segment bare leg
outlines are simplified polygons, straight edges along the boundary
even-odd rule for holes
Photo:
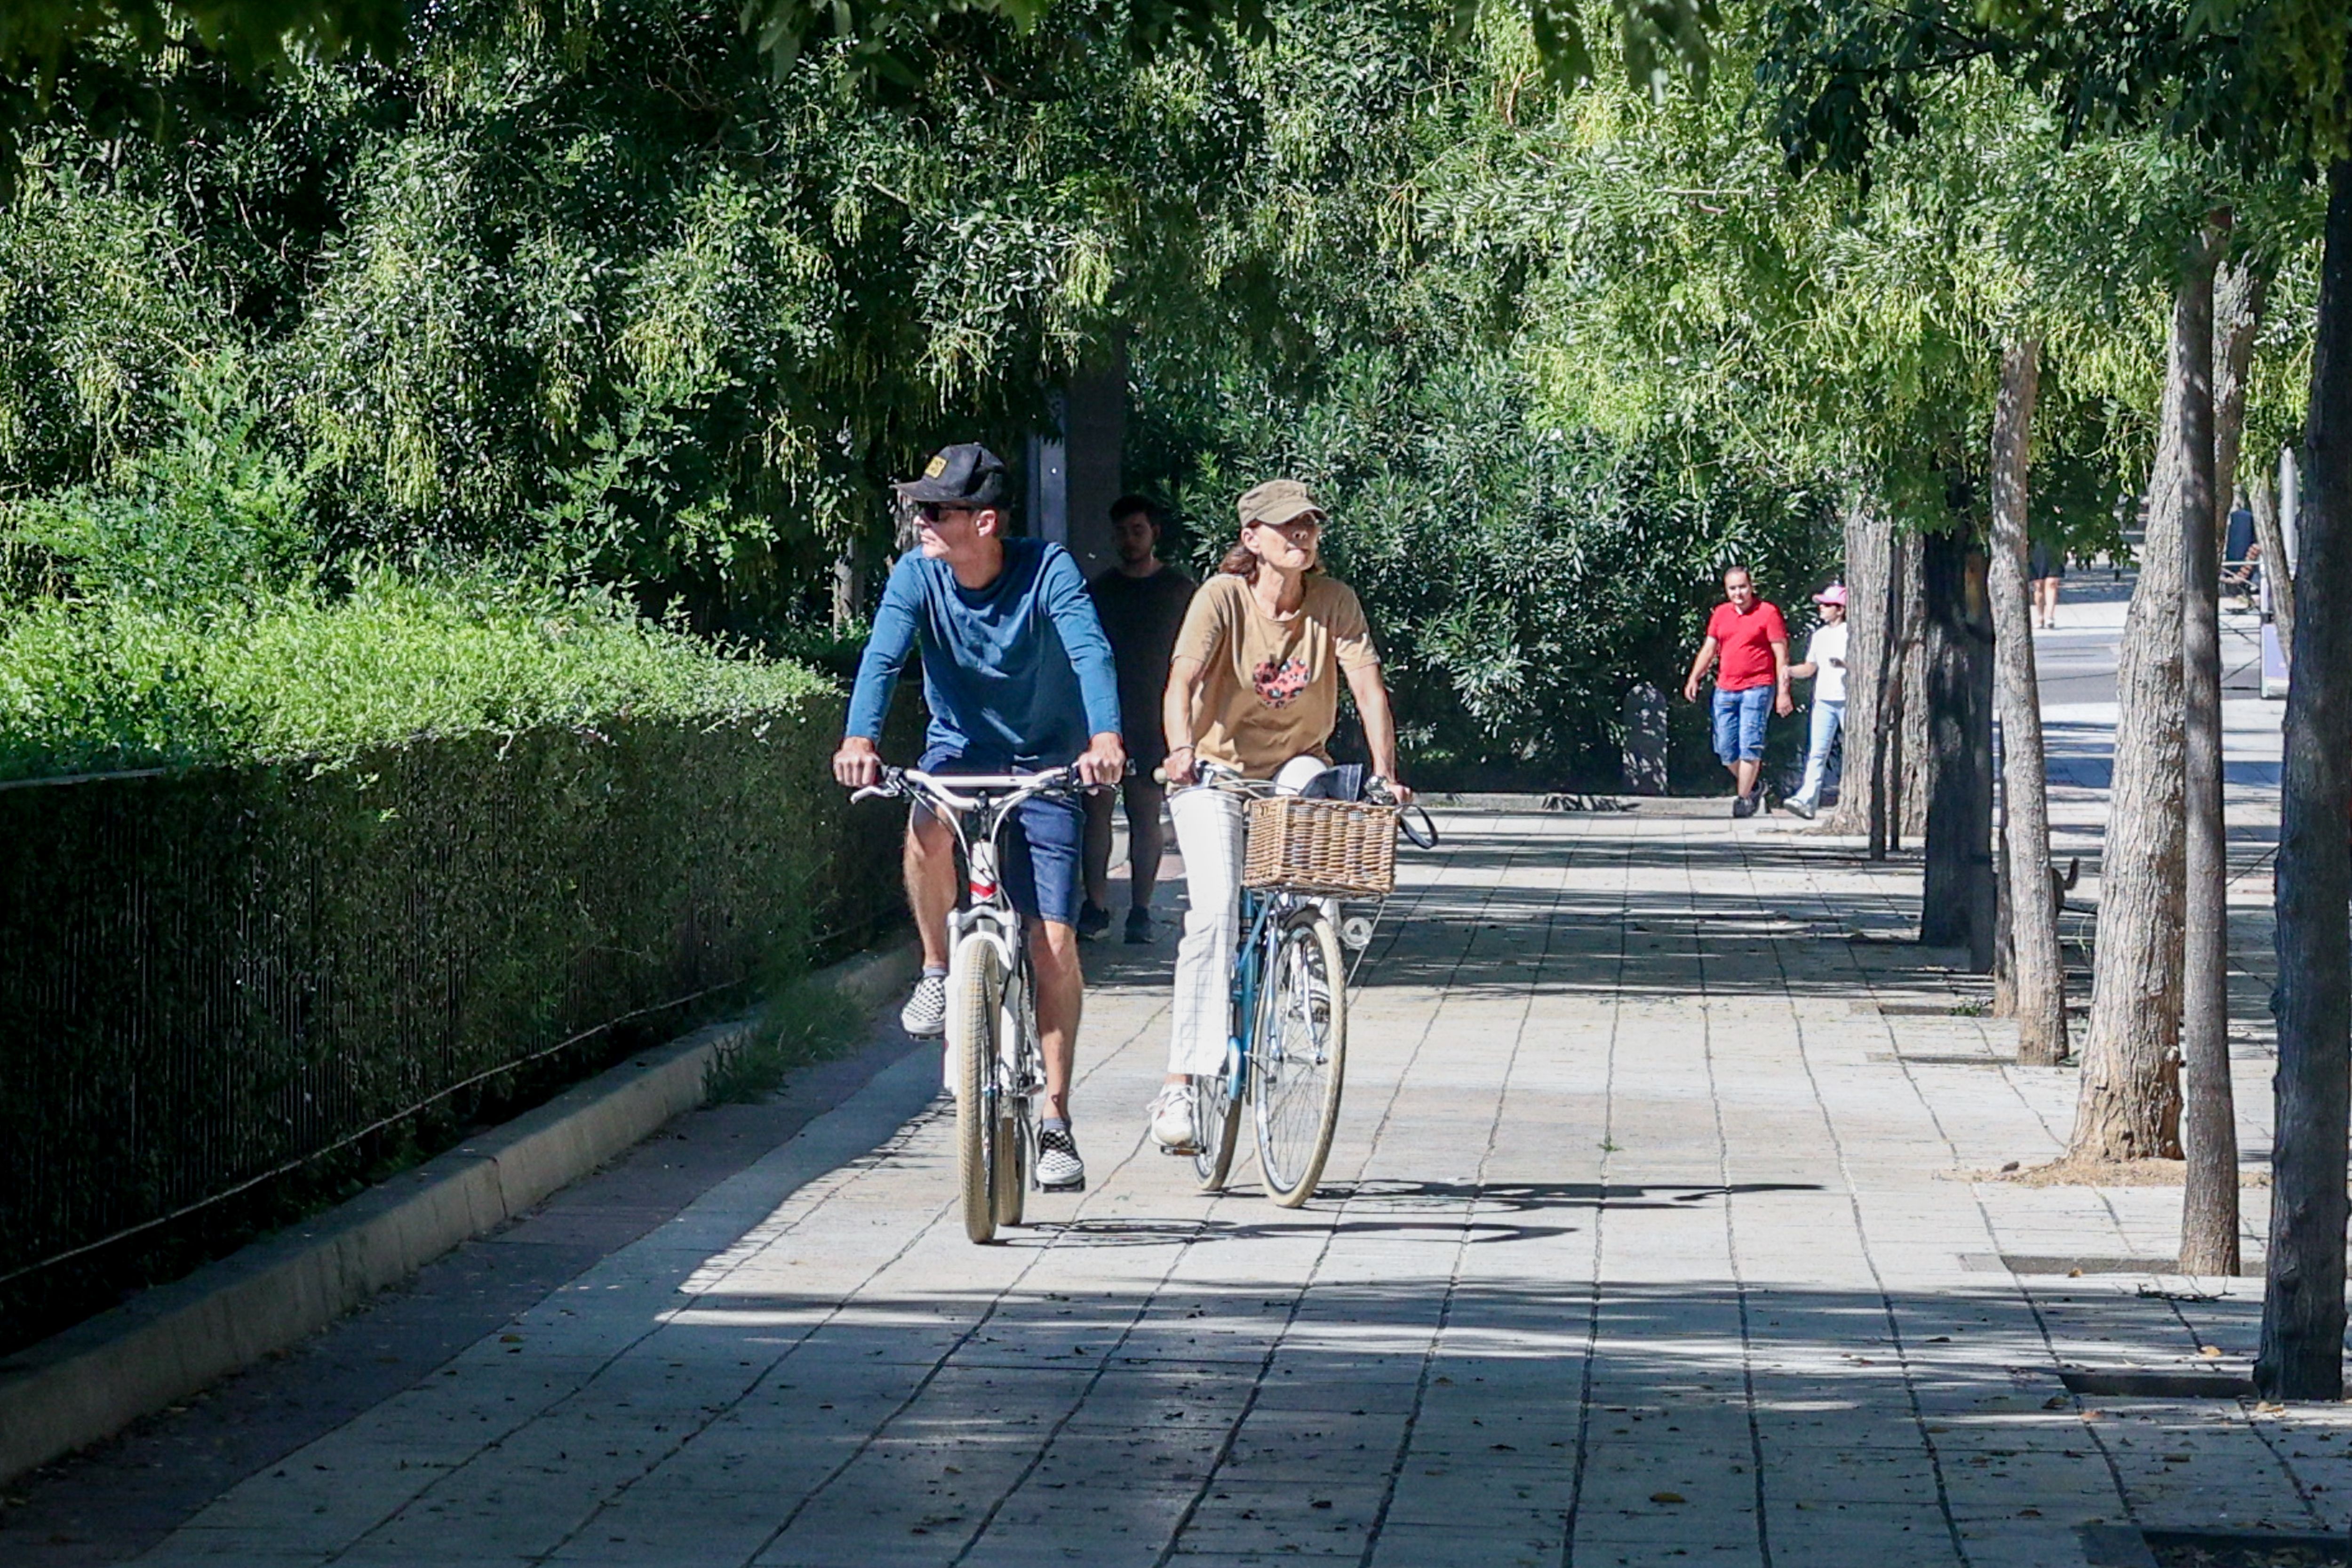
[[[1042,1116],[1067,1120],[1075,1057],[1075,1042],[1082,1011],[1084,981],[1077,937],[1073,926],[1040,920],[1030,926],[1028,944],[1035,982],[1035,1006],[1046,1078],[1046,1096]]]
[[[1084,895],[1087,903],[1099,909],[1108,907],[1108,885],[1114,822],[1109,789],[1087,793],[1082,799],[1086,814],[1083,862]],[[1131,779],[1126,787],[1131,792],[1138,786]]]
[[[909,906],[916,919],[925,967],[944,970],[948,963],[947,920],[955,904],[957,871],[954,835],[948,826],[923,810],[911,810],[903,859],[904,878]]]
[[[1733,766],[1734,778],[1741,795],[1746,796],[1754,793],[1760,770],[1760,760],[1751,759],[1742,759]]]
[[[1165,844],[1162,810],[1166,789],[1158,783],[1139,778],[1127,780],[1124,789],[1124,801],[1129,834],[1129,862],[1131,883],[1131,907],[1147,910],[1151,904]],[[1104,811],[1106,860],[1108,843],[1108,817],[1107,801]],[[1100,907],[1104,898],[1089,894]]]

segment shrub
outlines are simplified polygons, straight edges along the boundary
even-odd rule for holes
[[[341,599],[296,592],[206,610],[126,601],[37,601],[0,622],[0,779],[123,769],[345,756],[361,747],[408,739],[657,718],[727,722],[795,706],[829,685],[800,666],[767,662],[641,621],[601,600],[502,587],[485,579],[424,581],[375,570]]]
[[[763,711],[649,717],[359,748],[339,766],[254,764],[0,789],[0,1162],[15,1175],[0,1194],[0,1319],[21,1339],[336,1196],[401,1152],[424,1154],[707,1013],[743,1007],[760,977],[865,942],[896,910],[896,819],[885,810],[849,810],[826,766],[842,713],[838,695],[811,689]]]

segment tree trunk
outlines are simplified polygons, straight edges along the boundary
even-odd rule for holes
[[[2250,506],[2255,518],[2257,542],[2261,554],[2261,569],[2267,586],[2272,622],[2285,664],[2292,668],[2294,624],[2294,593],[2293,563],[2289,560],[2274,482],[2266,473],[2258,473],[2250,487]]]
[[[2017,1010],[2016,970],[2011,875],[2011,846],[2006,794],[2002,782],[2006,760],[1999,724],[2000,703],[1996,691],[1993,769],[1995,787],[1992,861],[1995,892],[1993,979],[1990,1012],[1995,1018],[2013,1018]],[[1996,685],[1999,678],[1996,658]]]
[[[2027,579],[2029,442],[2038,383],[2040,341],[2031,338],[2005,348],[1993,429],[1991,460],[1992,498],[1989,585],[1995,634],[1996,700],[2001,729],[2009,962],[2021,1062],[2047,1065],[2063,1061],[2067,1052],[2063,962],[2055,903],[2051,896],[2049,828],[2044,752]]]
[[[2183,506],[2202,497],[2185,471],[2210,461],[2211,289],[2213,257],[2200,247],[2185,256],[2172,319],[2158,450],[2138,580],[2128,609],[2117,669],[2117,720],[2094,962],[2094,992],[2069,1159],[2092,1161],[2179,1156],[2180,1086],[2177,1056],[2181,1012],[2184,899],[2182,626],[2181,592]]]
[[[1923,944],[1965,946],[1972,973],[1990,973],[1994,961],[1996,902],[1991,847],[1991,681],[1990,630],[1985,623],[1981,559],[1972,555],[1966,533],[1951,530],[1921,540],[1926,591],[1926,714],[1928,740],[1927,796],[1920,939]]]
[[[2352,1112],[2352,922],[2347,922],[2352,868],[2346,827],[2352,805],[2352,159],[2332,165],[2305,447],[2305,505],[2301,511],[2296,579],[2298,656],[2291,670],[2286,711],[2282,833],[2275,876],[2279,979],[2273,1002],[2279,1032],[2273,1200],[2261,1348],[2254,1369],[2257,1390],[2273,1399],[2340,1399],[2345,1309],[2347,1112]]]
[[[1893,664],[1890,653],[1894,611],[1895,539],[1891,517],[1866,493],[1857,490],[1844,522],[1845,580],[1849,595],[1847,706],[1842,733],[1843,758],[1838,804],[1827,825],[1832,832],[1868,837],[1872,859],[1884,858],[1886,850],[1884,757],[1882,728]]]
[[[2216,273],[2214,308],[2214,478],[2216,516],[2221,519],[2216,543],[2217,551],[2226,541],[2227,515],[2233,509],[2238,480],[2251,361],[2267,293],[2267,278],[2249,263],[2224,264]]]
[[[2206,301],[2207,353],[2213,369],[2213,396],[2201,411],[2192,397],[2184,409],[2180,487],[2184,729],[2185,904],[2181,1059],[2185,1178],[2179,1268],[2189,1274],[2235,1274],[2239,1267],[2237,1145],[2228,1042],[2227,972],[2227,858],[2222,792],[2219,565],[2221,539],[2230,499],[2220,478],[2232,466],[2243,410],[2243,372],[2252,337],[2245,272],[2231,268],[2232,306],[2244,321],[2219,333],[2222,289],[2217,281]],[[2231,214],[2213,214],[2196,245],[2216,257],[2226,248]],[[2187,270],[2210,275],[2210,261],[2192,260]],[[2222,418],[2232,392],[2236,422]]]
[[[1931,758],[1927,733],[1927,618],[1923,539],[1908,537],[1899,541],[1895,562],[1896,603],[1888,703],[1881,712],[1882,772],[1885,781],[1887,849],[1899,850],[1906,837],[1916,840],[1925,834]]]

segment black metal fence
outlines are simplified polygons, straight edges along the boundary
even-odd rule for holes
[[[336,768],[261,767],[0,789],[0,1291],[16,1339],[91,1286],[90,1260],[201,1223],[227,1199],[542,1064],[577,1071],[598,1063],[597,1045],[631,1019],[676,1026],[695,999],[722,1000],[773,962],[856,941],[895,905],[893,818],[847,810],[825,774],[838,704],[817,700],[807,712],[709,728],[664,722],[390,747]]]

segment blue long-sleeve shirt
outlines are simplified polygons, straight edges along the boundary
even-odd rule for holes
[[[912,649],[920,644],[930,747],[950,747],[981,768],[1043,768],[1066,764],[1087,749],[1091,735],[1120,731],[1114,658],[1078,568],[1064,547],[1045,540],[1006,539],[1003,571],[986,587],[975,591],[960,587],[948,563],[910,552],[899,559],[888,579],[859,670],[846,724],[846,734],[878,739],[892,692]]]

